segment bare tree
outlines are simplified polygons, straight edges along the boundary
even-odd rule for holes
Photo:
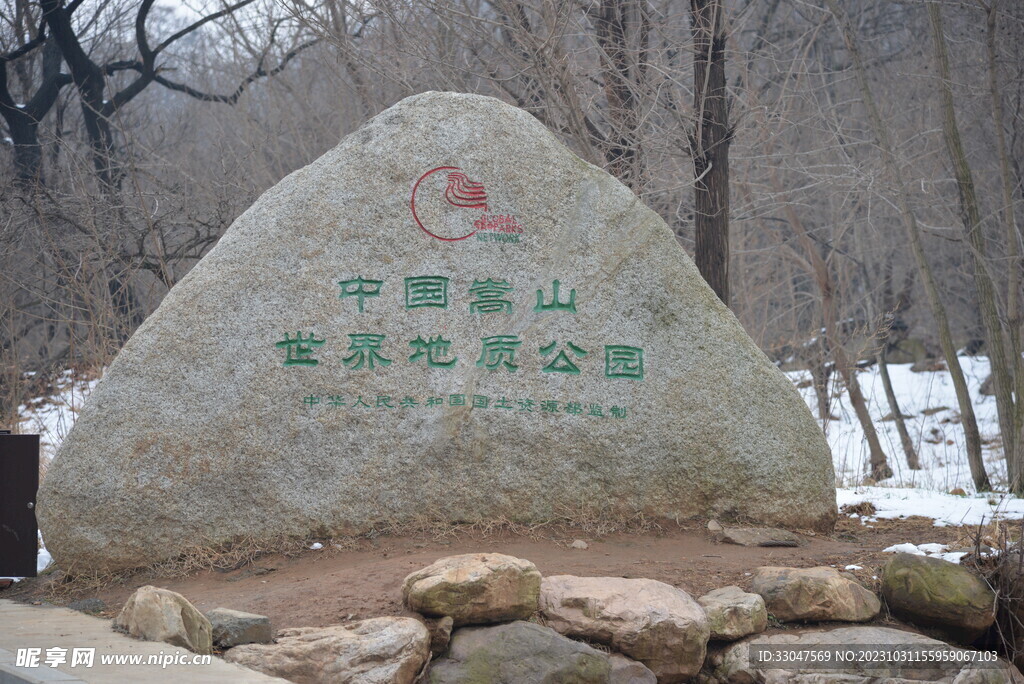
[[[724,7],[721,0],[690,0],[691,23],[694,43],[694,97],[695,129],[690,144],[696,181],[694,188],[695,261],[702,275],[723,302],[728,306],[730,301],[729,273],[729,147],[733,133],[729,124],[729,101],[726,90],[725,57]]]

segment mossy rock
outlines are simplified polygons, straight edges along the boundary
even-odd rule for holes
[[[432,663],[427,682],[431,684],[515,684],[528,682],[538,684],[606,684],[609,680],[611,668],[607,655],[587,645],[567,638],[547,627],[522,621],[489,627],[475,627],[460,629],[453,635],[448,655]]]
[[[898,617],[914,624],[939,628],[953,638],[964,643],[970,643],[983,634],[994,622],[995,595],[986,582],[964,567],[941,559],[907,554],[896,554],[883,568],[882,593],[892,613]]]

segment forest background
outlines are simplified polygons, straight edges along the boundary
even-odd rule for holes
[[[1024,4],[1016,0],[446,0],[243,0],[234,3],[107,0],[0,0],[0,428],[16,427],[18,405],[42,393],[67,369],[98,374],[140,323],[261,192],[329,149],[368,119],[406,96],[432,89],[487,94],[527,109],[583,158],[615,175],[661,215],[754,340],[784,369],[809,369],[820,421],[827,424],[837,391],[848,393],[869,451],[866,475],[883,481],[896,457],[913,469],[917,457],[888,380],[887,363],[945,364],[953,381],[974,487],[1024,490],[1024,376],[1020,349],[1022,250],[1018,221],[1024,194]],[[989,356],[1008,481],[988,481],[970,395],[959,369],[963,355]],[[901,434],[901,455],[880,443],[859,389],[858,370],[876,365]]]

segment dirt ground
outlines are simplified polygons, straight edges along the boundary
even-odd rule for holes
[[[326,625],[384,615],[410,615],[401,606],[401,583],[406,575],[444,556],[476,552],[500,552],[533,561],[544,575],[614,576],[655,579],[680,587],[695,597],[727,585],[748,586],[752,569],[766,564],[799,567],[860,565],[862,569],[852,571],[865,585],[877,590],[879,570],[889,554],[880,551],[899,542],[965,544],[974,531],[965,528],[935,527],[928,518],[871,522],[872,528],[843,516],[831,536],[807,536],[805,545],[794,548],[749,548],[715,542],[706,528],[669,523],[646,533],[614,533],[598,538],[570,528],[548,529],[527,536],[506,531],[490,534],[469,531],[440,538],[402,536],[380,537],[359,542],[355,549],[339,550],[330,546],[293,555],[267,555],[231,571],[206,570],[184,577],[138,574],[111,583],[100,589],[68,590],[54,576],[25,580],[0,593],[0,597],[23,601],[62,603],[95,596],[107,603],[105,615],[112,618],[135,588],[149,583],[181,593],[204,612],[217,606],[268,615],[276,628]],[[573,539],[583,539],[590,545],[585,551],[570,548]]]

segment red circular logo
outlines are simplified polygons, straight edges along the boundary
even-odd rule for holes
[[[477,233],[476,221],[488,211],[488,199],[484,184],[471,180],[460,167],[440,166],[426,172],[416,182],[413,188],[410,206],[415,221],[423,231],[434,238],[451,242],[465,239]]]

